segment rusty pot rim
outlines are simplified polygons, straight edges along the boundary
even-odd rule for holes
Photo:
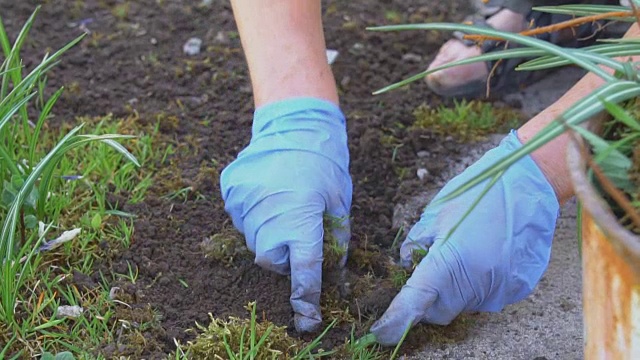
[[[640,236],[636,235],[630,231],[621,226],[607,203],[596,190],[589,181],[586,175],[586,170],[587,166],[586,161],[581,154],[580,148],[585,143],[580,137],[579,141],[570,141],[567,150],[567,162],[572,183],[575,194],[582,204],[583,208],[589,212],[597,224],[618,247],[621,247],[624,252],[635,260],[640,260]]]

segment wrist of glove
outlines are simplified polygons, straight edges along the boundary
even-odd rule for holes
[[[321,286],[323,231],[323,217],[325,213],[342,220],[342,224],[334,229],[334,235],[340,245],[346,248],[350,236],[349,225],[349,216],[352,194],[345,117],[335,104],[313,98],[295,98],[266,105],[255,111],[251,142],[221,174],[221,190],[226,210],[230,215],[236,228],[245,235],[248,248],[256,254],[255,262],[260,266],[282,274],[291,274],[292,288],[291,302],[295,315],[295,326],[300,331],[315,331],[321,322],[319,302]]]
[[[462,222],[457,224],[486,188],[489,180],[446,202],[437,201],[522,146],[513,131],[495,148],[486,153],[483,157],[447,184],[425,210],[420,220],[411,230],[401,248],[401,260],[405,266],[410,264],[413,251],[419,248],[428,249],[428,253],[415,269],[411,277],[380,320],[372,326],[371,330],[381,344],[389,345],[397,343],[406,329],[419,321],[446,325],[463,311],[500,311],[504,306],[521,300],[531,293],[547,268],[559,206],[554,190],[530,156],[522,158],[505,171]],[[445,240],[455,227],[454,232]]]

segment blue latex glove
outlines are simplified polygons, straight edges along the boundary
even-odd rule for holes
[[[301,332],[315,332],[321,324],[320,297],[322,277],[323,245],[323,216],[325,212],[334,217],[342,219],[342,226],[334,228],[334,234],[339,244],[346,249],[350,238],[349,213],[352,197],[352,184],[349,172],[349,158],[345,117],[337,106],[329,102],[313,98],[294,98],[265,105],[255,110],[251,142],[221,174],[221,188],[226,210],[230,215],[236,228],[244,234],[248,248],[256,254],[255,259],[256,264],[281,274],[291,274],[291,302],[294,312],[294,321],[296,329]]]
[[[384,314],[370,329],[382,345],[395,345],[408,327],[420,322],[447,325],[463,311],[501,311],[505,305],[520,301],[530,294],[547,268],[559,207],[554,191],[534,161],[527,155],[509,168],[462,223],[448,240],[444,239],[486,187],[488,181],[482,183],[450,201],[433,205],[437,201],[499,160],[522,146],[513,131],[495,148],[489,151],[478,161],[448,183],[437,195],[431,205],[427,206],[419,221],[411,230],[402,245],[400,255],[404,266],[410,265],[413,250],[417,248],[429,248],[428,254],[418,265],[411,277]]]

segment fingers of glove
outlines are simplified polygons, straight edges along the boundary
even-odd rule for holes
[[[308,233],[298,241],[293,241],[289,244],[291,269],[291,304],[294,311],[294,322],[296,329],[300,332],[314,332],[319,330],[322,321],[319,303],[321,295],[324,230],[323,213],[325,209],[317,206],[314,211],[307,213],[305,222],[308,224],[302,228],[309,229]],[[346,203],[330,203],[327,212],[332,222],[331,226],[332,236],[336,239],[337,245],[343,248],[345,252],[340,265],[343,266],[346,261],[346,252],[350,236],[350,226],[349,213],[350,201]]]
[[[431,222],[423,216],[420,221],[413,226],[400,248],[400,255],[401,265],[406,268],[411,267],[413,263],[414,252],[418,251],[422,251],[426,252],[433,245],[434,239],[434,233],[430,223]]]
[[[290,243],[291,273],[291,293],[290,302],[294,312],[294,322],[296,330],[300,332],[314,332],[318,330],[322,322],[321,311],[319,306],[322,280],[322,214],[319,213],[316,226],[313,233],[306,234],[308,238]]]
[[[398,343],[406,330],[422,320],[426,311],[436,300],[438,296],[437,291],[422,291],[421,289],[405,286],[395,298],[381,318],[373,324],[370,330],[375,336],[377,342],[384,346],[391,346]]]
[[[325,208],[325,202],[322,196],[315,192],[280,192],[263,199],[245,217],[244,223],[248,243],[252,242],[255,246],[256,258],[255,262],[262,267],[283,274],[291,273],[291,304],[295,314],[294,319],[296,329],[301,332],[313,332],[321,325],[321,313],[319,305],[322,275],[323,215]]]
[[[460,265],[453,253],[452,248],[445,244],[436,247],[421,261],[410,278],[382,317],[372,326],[371,331],[375,335],[378,342],[384,345],[392,345],[398,342],[407,328],[421,321],[443,325],[449,324],[452,320],[464,310],[467,299],[473,296],[465,295],[459,284]]]

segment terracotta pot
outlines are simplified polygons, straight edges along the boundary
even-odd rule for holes
[[[610,208],[587,179],[586,172],[586,161],[581,157],[578,144],[569,145],[568,161],[572,180],[577,197],[582,205],[581,223],[582,239],[584,337],[585,345],[585,359],[640,359],[640,237],[620,226]]]

